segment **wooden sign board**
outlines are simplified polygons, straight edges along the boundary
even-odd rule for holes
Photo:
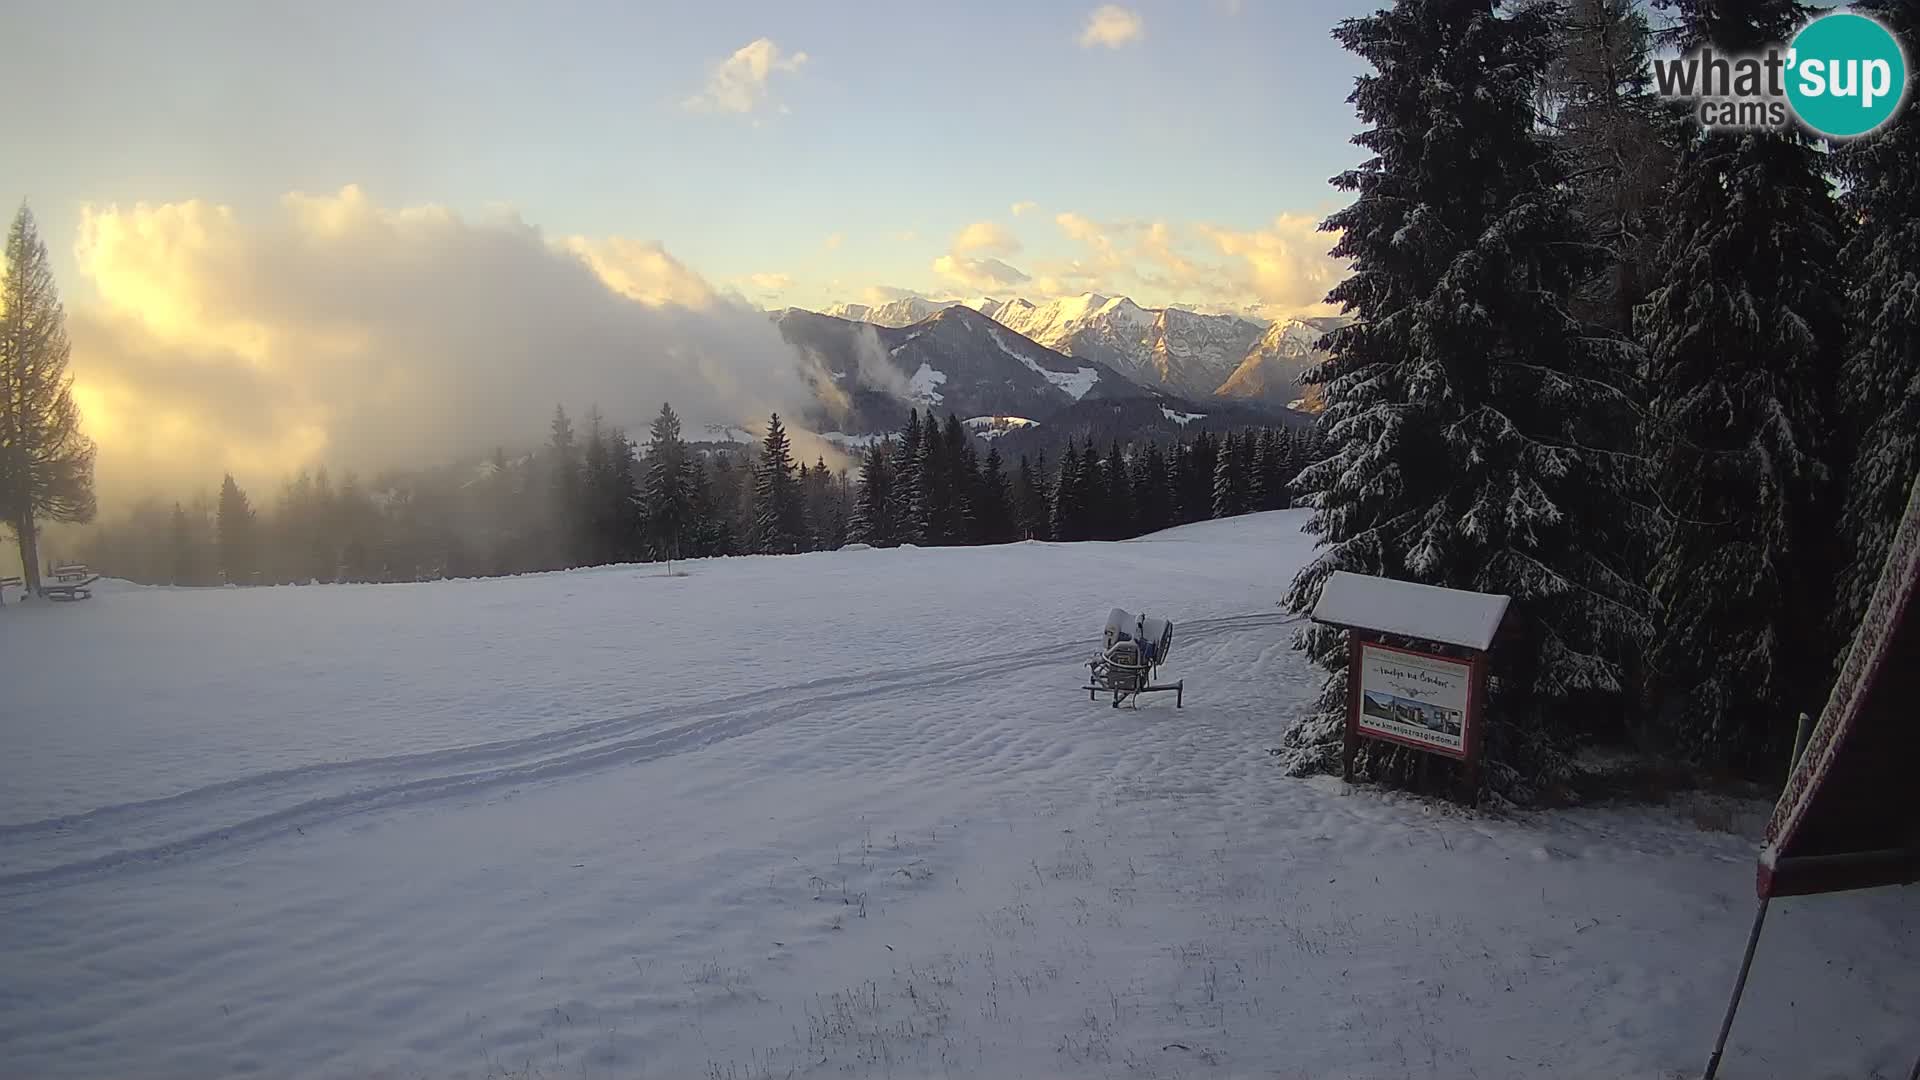
[[[1473,758],[1476,747],[1484,659],[1465,660],[1356,639],[1352,640],[1349,675],[1349,729],[1353,734],[1392,742],[1463,761]]]
[[[1481,717],[1485,700],[1487,655],[1510,604],[1507,596],[1444,588],[1340,571],[1328,577],[1312,615],[1313,621],[1349,630],[1348,711],[1343,771],[1348,777],[1361,738],[1377,739],[1464,762],[1470,787],[1479,761]],[[1384,644],[1382,638],[1413,642],[1414,648]]]

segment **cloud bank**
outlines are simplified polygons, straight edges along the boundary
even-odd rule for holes
[[[637,431],[664,399],[691,419],[733,420],[802,408],[811,399],[790,350],[762,310],[717,289],[655,244],[623,238],[552,237],[509,213],[474,221],[442,207],[383,208],[352,186],[330,195],[289,195],[262,221],[243,220],[230,208],[202,201],[85,208],[75,255],[99,302],[69,306],[76,395],[100,447],[99,484],[107,498],[212,486],[225,469],[259,484],[315,462],[361,469],[434,463],[540,437],[556,401],[577,412],[596,402],[609,421]]]

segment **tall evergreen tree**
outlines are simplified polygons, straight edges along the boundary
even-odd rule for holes
[[[754,550],[763,554],[798,552],[803,541],[805,527],[801,493],[798,489],[788,438],[777,412],[770,415],[756,472],[753,534]]]
[[[972,502],[978,483],[978,460],[973,438],[955,414],[949,412],[943,433],[943,458],[947,473],[948,496],[944,509],[944,520],[941,531],[949,544],[962,544],[970,542],[973,532],[973,513]]]
[[[218,500],[217,526],[221,575],[225,583],[238,585],[253,584],[256,566],[255,513],[246,495],[230,473],[224,476]]]
[[[1819,713],[1830,679],[1834,646],[1825,621],[1806,614],[1829,609],[1837,569],[1831,419],[1835,374],[1843,358],[1841,223],[1817,152],[1799,131],[1699,131],[1688,141],[1665,199],[1667,235],[1659,259],[1661,272],[1640,316],[1650,364],[1649,452],[1653,484],[1668,520],[1654,559],[1652,585],[1665,613],[1653,655],[1660,714],[1685,747],[1709,760],[1771,770],[1790,752],[1798,712]],[[1808,10],[1789,0],[1754,0],[1734,6],[1712,0],[1659,0],[1677,12],[1676,44],[1685,52],[1707,44],[1723,55],[1747,54],[1790,37]]]
[[[1209,432],[1203,431],[1197,434],[1190,447],[1186,462],[1187,468],[1183,477],[1182,503],[1184,523],[1205,520],[1213,516],[1214,508],[1213,494],[1222,442]]]
[[[1576,197],[1576,209],[1591,236],[1607,255],[1576,288],[1576,313],[1623,336],[1632,332],[1634,307],[1645,297],[1658,247],[1660,195],[1670,179],[1681,134],[1676,114],[1654,94],[1651,83],[1652,34],[1637,0],[1557,0],[1562,6],[1557,22],[1554,55],[1543,84],[1546,122],[1569,162],[1568,185]]]
[[[1018,538],[1012,505],[1012,498],[1002,459],[997,447],[990,447],[978,483],[978,501],[974,509],[975,521],[981,542],[989,544],[1008,543]]]
[[[549,554],[549,567],[577,566],[581,556],[582,520],[582,483],[580,459],[572,424],[563,407],[557,404],[550,428],[550,438],[547,450],[547,467],[550,525],[553,540]]]
[[[922,426],[917,409],[910,409],[909,416],[902,430],[892,461],[894,466],[890,496],[897,543],[919,544],[923,541],[922,500],[920,473],[922,454]]]
[[[1136,524],[1136,510],[1134,506],[1130,468],[1123,454],[1119,442],[1114,440],[1102,468],[1105,490],[1102,497],[1106,533],[1109,539],[1123,539],[1138,535]]]
[[[710,531],[710,554],[725,556],[739,554],[742,549],[742,540],[748,536],[750,529],[743,519],[742,511],[746,498],[740,472],[729,453],[723,451],[714,455],[711,462],[712,520]]]
[[[598,408],[594,406],[589,409],[586,429],[581,446],[580,491],[580,562],[589,565],[601,565],[612,561],[612,541],[616,525],[609,519],[606,509],[613,483],[613,465],[607,444],[607,432]]]
[[[1234,433],[1230,432],[1222,438],[1217,456],[1214,478],[1212,517],[1225,518],[1247,513],[1250,508],[1251,484],[1249,474],[1249,456],[1244,446],[1252,437],[1252,432]]]
[[[799,534],[801,539],[800,550],[805,551],[818,550],[818,542],[814,532],[814,509],[818,495],[814,474],[808,465],[803,462],[799,465],[796,475],[796,489],[799,494],[801,524]]]
[[[1132,502],[1136,512],[1135,527],[1138,533],[1151,533],[1167,528],[1171,521],[1171,501],[1167,478],[1167,462],[1157,442],[1149,441],[1143,450],[1136,454],[1131,473]]]
[[[1066,542],[1088,539],[1083,530],[1086,516],[1085,489],[1083,482],[1083,460],[1069,441],[1061,456],[1061,464],[1054,490],[1051,528],[1053,539]]]
[[[1291,428],[1283,427],[1277,431],[1271,467],[1274,471],[1268,482],[1274,489],[1278,509],[1290,508],[1294,501],[1293,483],[1303,466],[1302,435]]]
[[[913,472],[914,484],[912,509],[910,515],[912,530],[920,543],[930,547],[952,542],[945,530],[949,521],[952,496],[951,475],[947,463],[946,442],[938,422],[929,414],[918,444],[918,454]]]
[[[647,476],[644,501],[647,530],[656,554],[670,562],[681,554],[695,531],[693,500],[695,483],[693,473],[695,467],[682,436],[682,423],[670,403],[663,403],[651,426],[647,454]]]
[[[80,417],[67,371],[70,349],[62,309],[45,247],[30,211],[23,203],[9,229],[5,250],[4,281],[0,283],[0,519],[16,534],[27,590],[34,593],[41,587],[37,521],[88,522],[97,511],[93,483],[95,444],[80,431]]]
[[[1514,637],[1495,654],[1486,748],[1495,785],[1519,797],[1559,778],[1565,766],[1560,724],[1579,704],[1621,690],[1621,663],[1642,623],[1643,602],[1621,571],[1617,527],[1626,503],[1618,453],[1628,424],[1619,353],[1567,314],[1568,297],[1592,253],[1574,215],[1561,160],[1536,127],[1535,93],[1550,54],[1551,19],[1538,5],[1496,16],[1487,0],[1399,0],[1377,14],[1341,22],[1334,36],[1372,67],[1350,96],[1367,128],[1354,140],[1374,156],[1334,181],[1358,197],[1322,226],[1341,235],[1333,254],[1352,260],[1353,273],[1328,295],[1357,318],[1327,337],[1329,359],[1306,376],[1325,389],[1326,409],[1318,422],[1332,453],[1300,477],[1323,550],[1297,577],[1288,597],[1294,611],[1311,610],[1327,577],[1338,569],[1509,596]],[[1314,719],[1288,735],[1289,766],[1302,771],[1336,762],[1346,702],[1346,633],[1317,626],[1305,636],[1310,655],[1331,673]],[[1393,777],[1409,758],[1385,746],[1362,750],[1361,769]]]
[[[1188,524],[1186,504],[1187,477],[1191,467],[1190,446],[1176,438],[1169,446],[1166,456],[1167,475],[1166,480],[1170,503],[1170,524]]]
[[[1042,450],[1033,461],[1022,455],[1016,482],[1017,501],[1022,539],[1052,540],[1052,486],[1046,469],[1045,454]]]
[[[1249,476],[1250,510],[1269,510],[1278,508],[1274,503],[1277,494],[1274,479],[1274,460],[1276,452],[1275,431],[1271,428],[1261,428],[1252,439],[1251,471]]]
[[[892,475],[885,446],[877,441],[868,447],[863,459],[853,517],[849,532],[851,541],[879,547],[891,546],[896,541],[892,495]]]
[[[1836,644],[1845,646],[1863,616],[1920,465],[1920,272],[1920,110],[1911,99],[1881,131],[1841,145],[1832,158],[1846,186],[1845,209],[1859,224],[1839,261],[1852,273],[1846,304],[1851,339],[1840,380],[1842,417],[1855,449],[1846,482],[1839,531],[1846,546],[1832,622]],[[1920,4],[1913,0],[1865,0],[1853,9],[1879,18],[1899,37],[1910,60],[1920,60]]]
[[[170,583],[177,586],[201,585],[200,558],[195,532],[185,511],[177,500],[173,505],[170,523]]]

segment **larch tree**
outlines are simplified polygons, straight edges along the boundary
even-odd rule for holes
[[[16,535],[28,592],[36,592],[40,586],[38,523],[43,520],[73,523],[92,521],[97,507],[93,486],[96,445],[83,432],[68,370],[70,348],[62,307],[45,248],[30,210],[23,204],[7,233],[4,282],[0,284],[0,516]]]
[[[1623,353],[1568,312],[1573,285],[1590,271],[1593,250],[1576,217],[1563,161],[1538,127],[1535,95],[1552,52],[1552,19],[1538,5],[1497,16],[1490,0],[1399,0],[1379,13],[1341,22],[1333,35],[1370,66],[1350,97],[1366,127],[1354,140],[1373,156],[1333,180],[1356,199],[1323,224],[1354,271],[1328,295],[1356,318],[1324,339],[1329,357],[1306,378],[1326,391],[1320,424],[1329,455],[1299,477],[1320,552],[1297,576],[1287,598],[1293,611],[1311,611],[1328,576],[1342,570],[1511,597],[1512,642],[1493,654],[1493,690],[1486,727],[1487,781],[1510,797],[1529,798],[1564,777],[1571,714],[1602,716],[1622,692],[1622,663],[1646,629],[1646,599],[1623,568],[1618,523],[1625,515],[1631,400],[1622,388]],[[1315,627],[1303,636],[1311,658],[1331,672],[1314,716],[1285,737],[1286,764],[1298,773],[1336,764],[1347,702],[1347,632]],[[1382,745],[1361,750],[1360,770],[1389,779],[1406,777],[1410,754]]]
[[[1834,461],[1843,453],[1832,418],[1836,374],[1844,358],[1842,223],[1816,147],[1800,131],[1696,131],[1691,134],[1664,199],[1665,233],[1656,280],[1637,321],[1649,362],[1646,436],[1650,476],[1663,518],[1650,580],[1664,615],[1650,660],[1659,728],[1692,756],[1708,762],[1773,772],[1790,752],[1799,712],[1819,713],[1830,683],[1835,645],[1826,620],[1808,613],[1830,611],[1838,562]],[[1755,0],[1732,6],[1715,0],[1660,0],[1676,12],[1674,44],[1684,52],[1708,45],[1725,55],[1749,54],[1791,36],[1809,10],[1789,0]]]
[[[1637,0],[1558,0],[1555,52],[1543,83],[1544,121],[1569,160],[1568,186],[1575,194],[1577,211],[1604,256],[1575,291],[1581,315],[1623,336],[1632,332],[1634,310],[1648,290],[1659,241],[1658,210],[1672,171],[1682,132],[1679,116],[1653,92],[1650,60],[1654,44],[1646,15]]]

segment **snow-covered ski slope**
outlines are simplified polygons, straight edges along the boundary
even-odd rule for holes
[[[1287,780],[1265,752],[1318,686],[1276,601],[1311,546],[1294,511],[1186,527],[1128,543],[856,552],[692,562],[682,578],[648,567],[400,586],[104,591],[91,603],[0,608],[0,1077],[886,1076],[1662,1077],[1698,1066],[1719,1016],[1750,915],[1753,844],[1662,807],[1476,817],[1331,780]],[[1895,1076],[1910,1063],[1920,979],[1915,896],[1911,889],[1777,902],[1723,1077]],[[1117,605],[1177,620],[1171,676],[1188,680],[1187,708],[1157,699],[1118,712],[1076,690],[1107,608]]]

